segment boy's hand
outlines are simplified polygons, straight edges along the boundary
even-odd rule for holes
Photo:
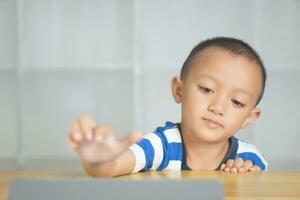
[[[80,118],[73,122],[72,126],[71,131],[68,136],[68,140],[70,145],[75,151],[77,153],[81,160],[90,163],[98,164],[115,159],[118,155],[125,151],[131,144],[138,141],[142,137],[141,134],[136,133],[127,136],[122,139],[117,139],[110,128],[104,124],[96,125],[96,123],[91,116],[87,115],[80,116]]]
[[[237,173],[238,172],[245,172],[249,171],[251,172],[258,171],[256,172],[261,171],[260,167],[256,165],[253,166],[253,164],[251,160],[245,160],[245,161],[241,158],[237,157],[239,158],[233,159],[229,159],[226,163],[226,165],[224,162],[221,166],[220,171],[231,172]]]

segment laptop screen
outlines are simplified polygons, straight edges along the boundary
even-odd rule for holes
[[[27,180],[16,180],[10,185],[9,200],[78,200],[147,200],[153,200],[157,199],[162,200],[168,199],[177,200],[194,200],[192,199],[217,200],[224,199],[224,194],[222,182],[217,180],[172,180],[168,179],[152,180],[131,180],[109,179],[85,179],[41,180]]]

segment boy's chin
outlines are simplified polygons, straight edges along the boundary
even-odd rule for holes
[[[203,130],[199,130],[198,135],[197,133],[196,137],[203,142],[212,143],[218,143],[222,142],[227,141],[229,137],[227,136],[226,135],[223,130],[213,130],[205,128],[201,129]]]

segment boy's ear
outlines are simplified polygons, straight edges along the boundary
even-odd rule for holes
[[[250,113],[249,115],[242,125],[242,128],[246,128],[246,127],[257,119],[261,114],[261,110],[258,108],[254,108]]]
[[[176,103],[181,103],[182,101],[182,79],[181,81],[180,77],[176,76],[172,78],[171,84],[172,94]]]

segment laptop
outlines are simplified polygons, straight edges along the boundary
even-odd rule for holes
[[[172,180],[168,179],[146,180],[133,180],[111,179],[71,179],[39,180],[21,179],[19,180],[15,180],[10,186],[8,199],[11,200],[89,200],[168,200],[166,199],[175,200],[217,200],[224,199],[224,194],[222,182],[218,180]]]

